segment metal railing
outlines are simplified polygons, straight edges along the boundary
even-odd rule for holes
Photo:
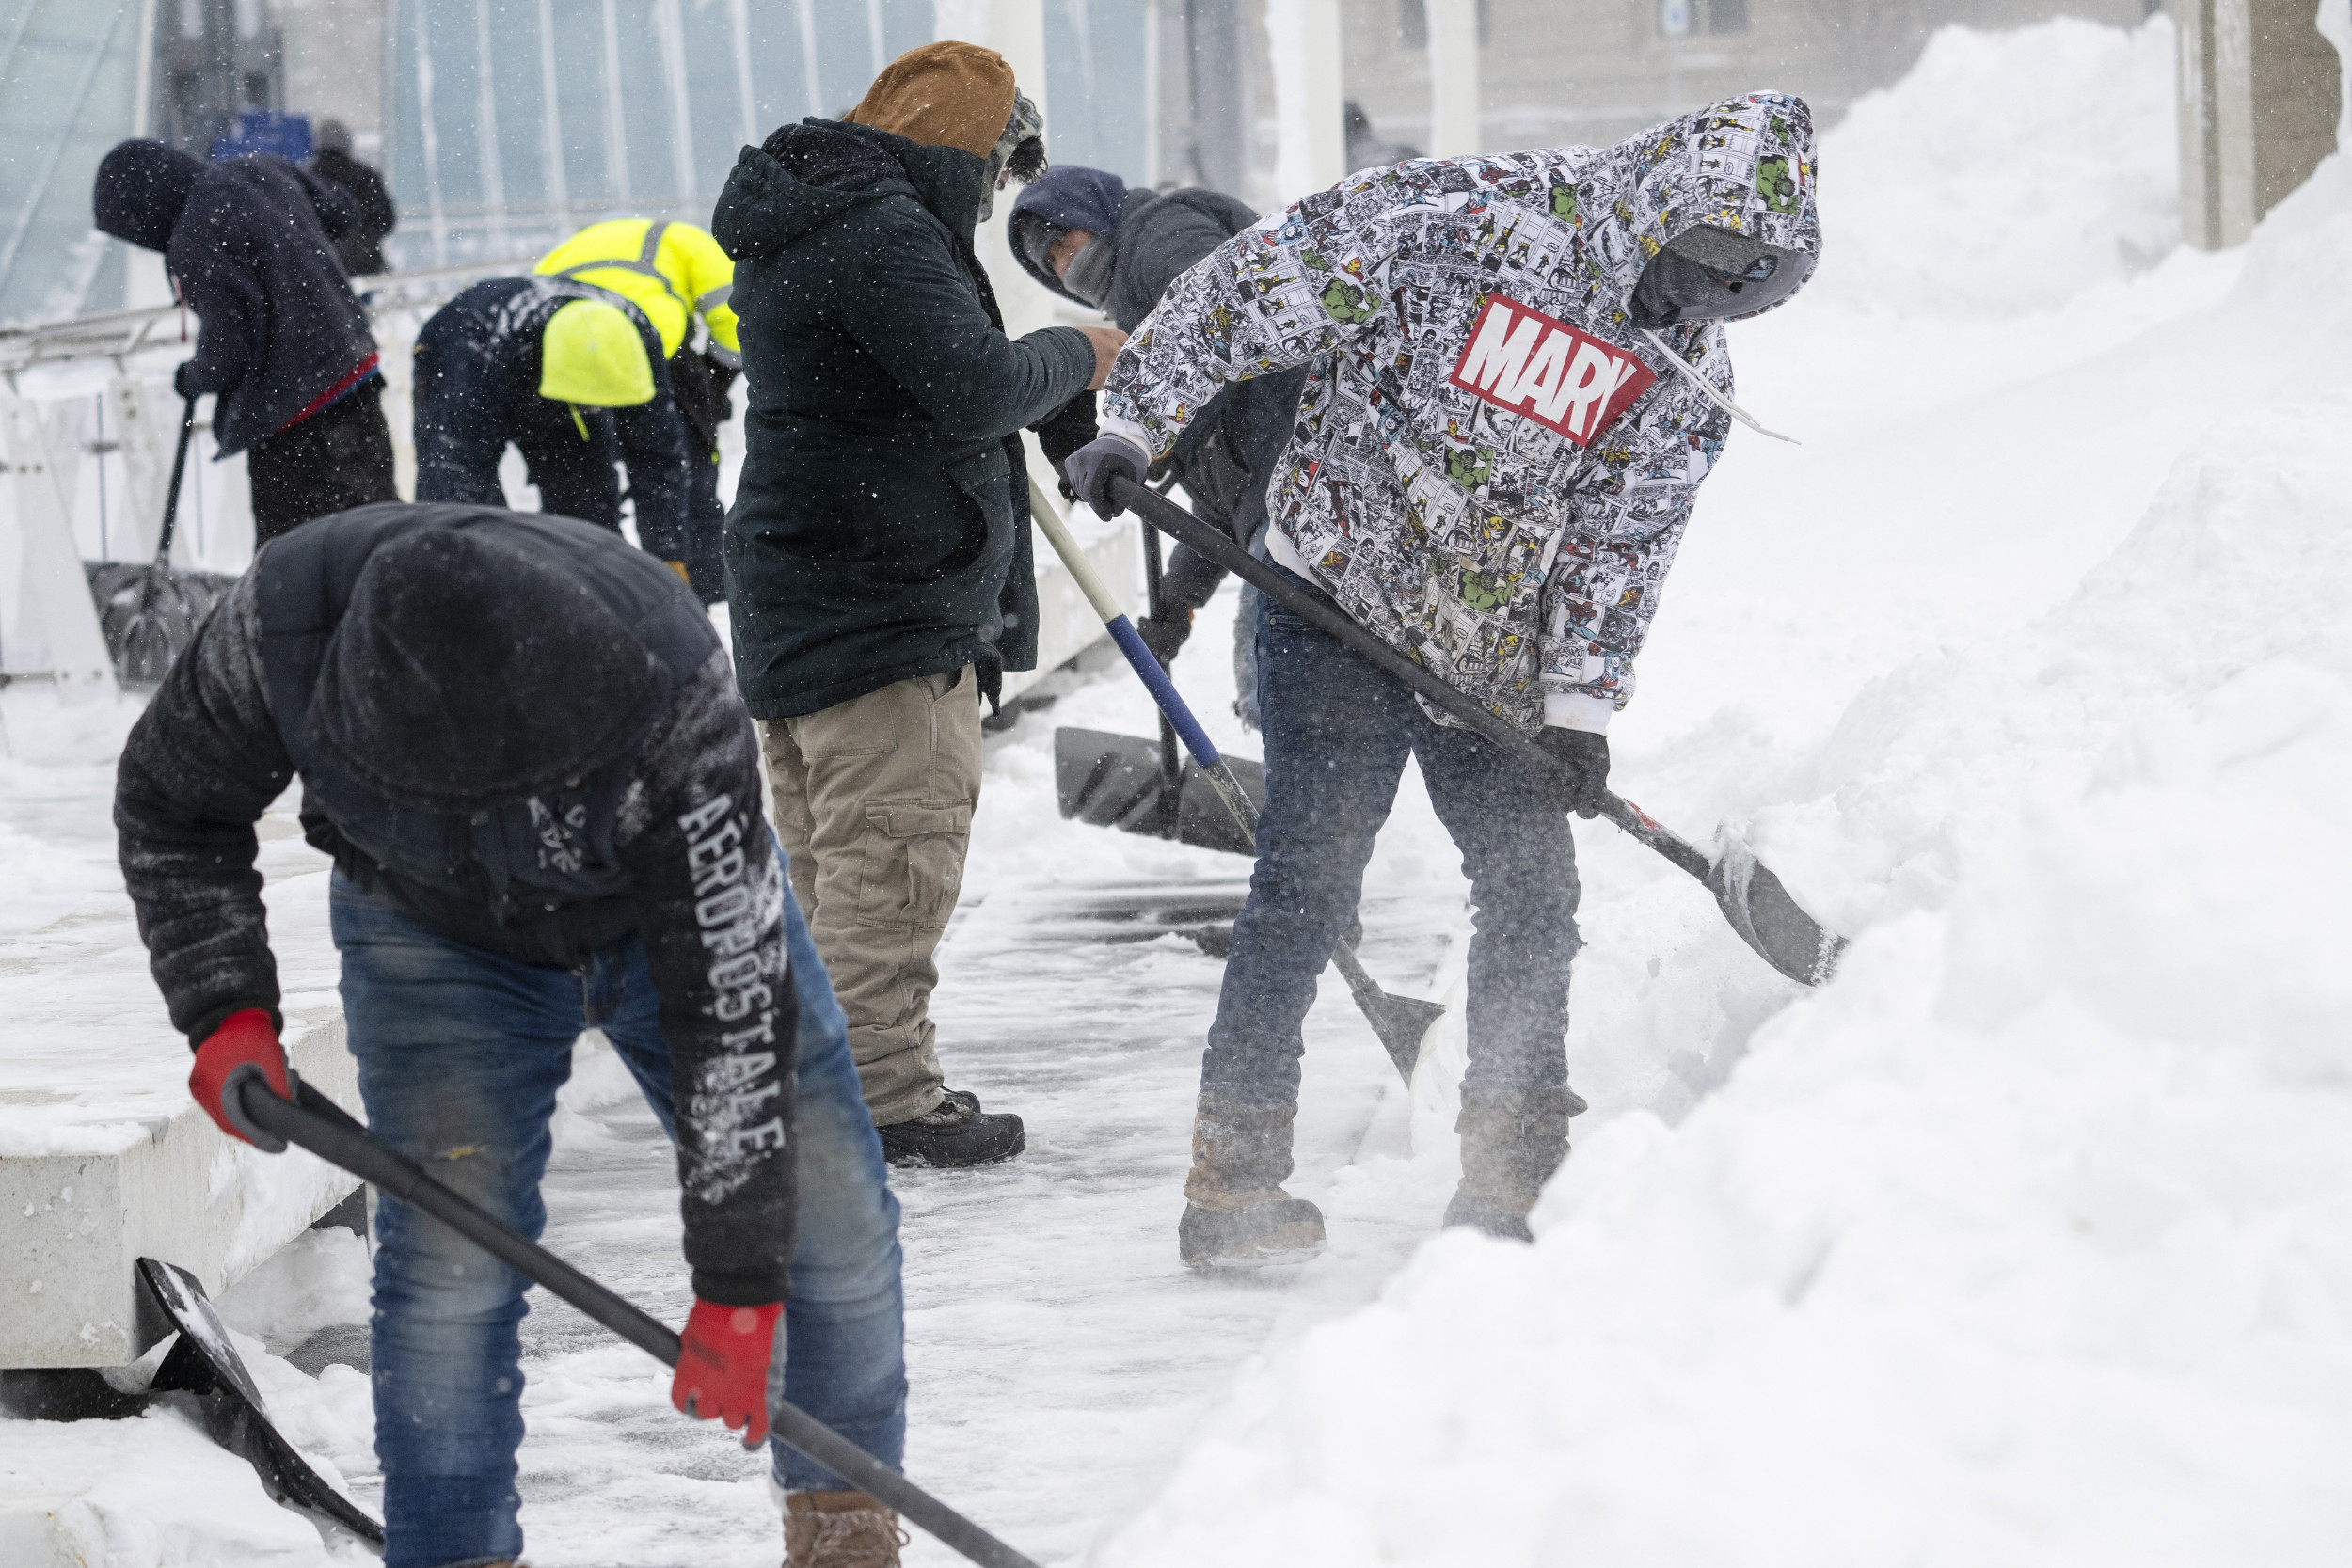
[[[184,345],[160,338],[157,328],[193,319],[179,303],[83,315],[33,325],[0,327],[0,376],[8,379],[13,391],[16,375],[34,367],[96,359],[122,362],[144,352]],[[480,277],[526,275],[537,261],[533,255],[413,270],[354,280],[363,306],[373,318],[440,305]]]

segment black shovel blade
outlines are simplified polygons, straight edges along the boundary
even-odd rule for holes
[[[1230,853],[1254,855],[1254,844],[1193,760],[1185,761],[1172,802],[1157,740],[1075,728],[1056,731],[1056,768],[1059,813],[1067,818]],[[1264,790],[1263,766],[1247,758],[1226,757],[1226,762],[1254,805],[1263,808]]]
[[[1818,985],[1825,981],[1846,945],[1846,940],[1824,928],[1800,907],[1772,871],[1759,863],[1744,841],[1731,839],[1717,857],[1706,879],[1725,916],[1741,938],[1781,974],[1804,985]]]
[[[167,1325],[180,1335],[151,1384],[151,1392],[183,1392],[196,1397],[207,1432],[216,1443],[252,1465],[272,1499],[342,1528],[380,1551],[384,1544],[383,1527],[331,1487],[274,1428],[248,1372],[199,1280],[183,1269],[144,1257],[136,1262],[137,1274]]]

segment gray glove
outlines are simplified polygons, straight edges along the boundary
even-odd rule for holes
[[[1071,453],[1063,468],[1067,479],[1079,499],[1087,502],[1099,515],[1107,518],[1119,515],[1125,509],[1110,498],[1111,479],[1119,475],[1140,484],[1150,465],[1150,453],[1130,439],[1105,433]]]
[[[1590,819],[1597,815],[1610,769],[1610,752],[1605,735],[1548,725],[1538,733],[1535,743],[1552,758],[1551,775],[1543,782],[1551,788],[1559,810]]]

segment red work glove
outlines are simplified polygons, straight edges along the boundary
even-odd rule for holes
[[[686,1324],[672,1390],[674,1405],[692,1418],[722,1420],[731,1430],[742,1430],[745,1449],[755,1449],[766,1439],[769,1424],[768,1387],[782,1302],[752,1307],[732,1307],[697,1299]]]
[[[246,1121],[230,1092],[246,1076],[259,1074],[270,1090],[282,1098],[293,1099],[294,1078],[269,1013],[260,1008],[246,1008],[231,1014],[198,1047],[189,1082],[191,1095],[225,1132],[272,1153],[284,1150],[285,1141]]]

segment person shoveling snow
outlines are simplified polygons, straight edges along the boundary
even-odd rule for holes
[[[1607,722],[1631,695],[1634,665],[1696,494],[1735,417],[1724,322],[1772,309],[1802,287],[1820,254],[1814,132],[1802,100],[1765,92],[1722,102],[1613,145],[1410,163],[1353,177],[1246,230],[1175,282],[1123,352],[1102,396],[1102,436],[1070,457],[1068,479],[1097,512],[1113,515],[1112,480],[1137,481],[1227,383],[1310,365],[1297,424],[1270,496],[1269,556],[1291,578],[1540,741],[1557,764],[1548,779],[1434,710],[1300,617],[1268,602],[1257,621],[1268,794],[1249,901],[1239,919],[1205,1058],[1179,1250],[1195,1266],[1311,1256],[1324,1241],[1320,1212],[1285,1193],[1299,1079],[1300,1026],[1409,754],[1418,757],[1435,806],[1463,854],[1479,916],[1470,953],[1469,1067],[1462,1091],[1463,1177],[1446,1220],[1522,1238],[1534,1196],[1566,1153],[1568,1120],[1583,1104],[1568,1086],[1564,1038],[1579,886],[1566,811],[1591,816],[1608,781]]]
[[[894,1469],[903,1451],[905,1397],[898,1215],[834,997],[764,821],[754,732],[707,616],[670,568],[607,529],[573,519],[464,505],[386,503],[324,517],[266,546],[169,673],[123,749],[115,805],[124,879],[171,1019],[197,1048],[190,1091],[226,1133],[266,1147],[281,1144],[239,1112],[244,1078],[290,1094],[275,961],[265,927],[254,822],[298,774],[306,837],[336,861],[330,898],[348,1037],[372,1132],[514,1229],[538,1234],[551,1117],[580,1033],[600,1027],[677,1145],[686,1252],[695,1293],[672,1396],[682,1411],[765,1436],[771,1387]],[[388,1191],[377,1208],[372,1366],[389,1568],[510,1561],[519,1557],[520,1323],[527,1280]],[[794,1568],[897,1562],[890,1514],[795,1449],[776,1447],[771,1476],[786,1492],[784,1528]]]

